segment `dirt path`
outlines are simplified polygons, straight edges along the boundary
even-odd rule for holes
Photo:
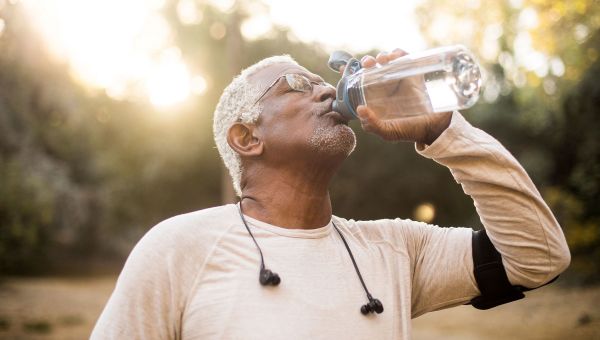
[[[526,299],[488,311],[478,311],[469,306],[465,306],[428,314],[413,320],[413,339],[437,339],[570,339],[600,339],[600,287],[581,289],[561,289],[554,287],[548,287],[531,293]],[[107,277],[79,279],[57,278],[9,279],[0,284],[0,339],[87,339],[96,320],[113,288],[116,277]]]
[[[550,286],[528,293],[525,299],[484,311],[477,310],[470,306],[462,306],[446,310],[430,313],[413,320],[413,339],[459,339],[463,340],[478,339],[542,339],[546,340],[557,339],[600,339],[600,287],[563,289]]]
[[[44,278],[10,279],[3,282],[0,286],[0,339],[87,339],[96,320],[113,289],[116,278],[113,276],[109,277],[79,279],[57,278]]]

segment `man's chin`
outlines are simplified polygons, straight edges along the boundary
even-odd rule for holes
[[[314,150],[320,153],[330,155],[341,155],[348,156],[354,151],[356,144],[356,136],[353,130],[348,125],[342,124],[337,124],[332,127],[318,127],[310,138],[309,143]]]

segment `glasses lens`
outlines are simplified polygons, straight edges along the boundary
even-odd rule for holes
[[[285,77],[286,80],[291,89],[301,92],[309,92],[312,90],[312,86],[309,80],[305,77],[301,75],[297,74],[287,74]]]

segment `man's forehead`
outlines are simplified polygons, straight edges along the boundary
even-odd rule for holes
[[[299,73],[309,75],[313,75],[307,69],[299,65],[291,63],[285,62],[278,63],[272,64],[248,76],[248,80],[262,92],[269,86],[277,79],[282,76],[286,74],[293,73]]]

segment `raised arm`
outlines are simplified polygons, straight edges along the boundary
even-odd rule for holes
[[[556,220],[525,171],[511,154],[496,140],[486,133],[472,126],[457,112],[439,113],[385,120],[378,120],[377,115],[368,107],[360,105],[357,109],[363,129],[376,134],[387,140],[417,142],[417,152],[449,168],[456,181],[461,184],[465,193],[471,196],[481,220],[494,247],[500,253],[510,284],[532,288],[539,287],[560,274],[570,264],[570,254],[564,235]],[[403,221],[401,231],[414,264],[413,283],[413,317],[428,311],[439,309],[467,302],[478,293],[473,274],[473,261],[469,230],[458,228],[452,230]],[[373,67],[376,62],[382,64],[405,53],[397,50],[389,54],[381,54],[376,57],[365,57],[362,61],[364,67]]]
[[[525,171],[513,156],[496,140],[481,130],[473,127],[456,111],[449,128],[440,135],[432,145],[417,144],[417,150],[423,155],[449,168],[456,181],[461,184],[464,192],[472,197],[477,211],[491,241],[501,255],[509,280],[512,284],[532,288],[545,284],[566,269],[570,262],[570,253],[563,233],[555,218]]]

